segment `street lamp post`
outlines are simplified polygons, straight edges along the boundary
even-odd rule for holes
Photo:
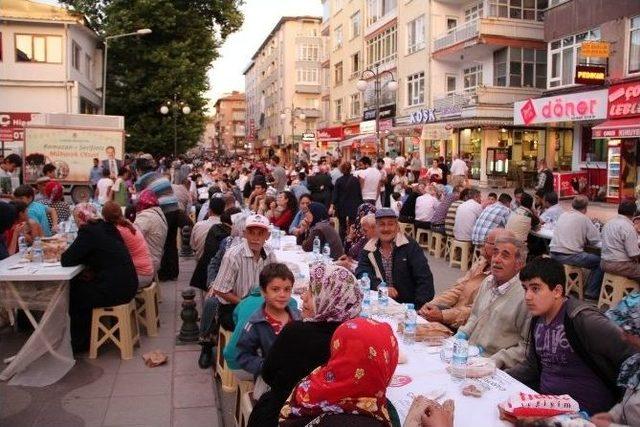
[[[177,158],[177,118],[180,111],[185,115],[190,114],[191,110],[189,106],[183,101],[177,101],[177,94],[173,94],[173,101],[167,101],[160,107],[160,111],[162,115],[167,115],[171,109],[173,117],[174,137],[174,158]]]
[[[382,88],[381,79],[383,75],[388,74],[391,79],[386,84],[388,89],[394,92],[398,89],[398,83],[394,78],[393,73],[387,70],[379,71],[377,64],[374,69],[368,69],[363,71],[360,79],[357,83],[357,89],[364,93],[367,88],[368,82],[366,79],[368,73],[370,78],[371,77],[375,79],[374,85],[375,93],[375,99],[376,103],[375,106],[376,110],[375,125],[377,148],[378,151],[381,143],[380,138],[380,131],[379,127],[380,117],[380,100]]]
[[[300,120],[306,120],[306,115],[300,107],[294,107],[293,102],[290,108],[286,108],[282,111],[280,116],[283,121],[285,120],[288,114],[290,114],[291,136],[291,142],[292,148],[295,144],[295,115],[298,110],[299,112],[298,116]],[[282,138],[284,142],[284,125],[283,127]]]
[[[105,48],[104,52],[103,69],[103,75],[102,84],[103,88],[102,93],[102,115],[106,114],[106,102],[107,84],[106,80],[107,70],[108,46],[108,40],[132,36],[141,36],[151,34],[152,30],[148,28],[144,28],[133,32],[115,35],[109,36],[104,37],[104,42]]]

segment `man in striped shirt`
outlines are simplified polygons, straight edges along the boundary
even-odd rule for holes
[[[432,220],[431,229],[436,232],[444,234],[445,232],[445,221],[448,214],[449,209],[453,202],[457,201],[463,188],[462,186],[455,186],[452,190],[452,192],[446,195],[441,199],[440,204],[436,208],[433,215]]]
[[[469,188],[464,188],[460,193],[459,199],[452,202],[447,211],[444,228],[445,230],[445,234],[450,237],[453,237],[453,231],[455,223],[456,214],[458,207],[468,199]]]
[[[246,219],[243,243],[230,247],[224,255],[218,274],[212,284],[213,291],[220,301],[219,316],[221,326],[228,330],[233,330],[235,325],[232,318],[233,310],[240,300],[249,294],[250,290],[259,284],[259,275],[264,266],[276,261],[275,254],[269,246],[264,246],[269,234],[269,220],[262,215],[251,215]]]

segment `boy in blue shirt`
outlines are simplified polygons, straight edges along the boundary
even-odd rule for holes
[[[34,201],[35,193],[32,187],[28,185],[22,185],[14,190],[14,197],[28,205],[27,210],[28,217],[38,222],[42,229],[44,237],[50,237],[52,234],[52,230],[57,226],[58,220],[58,216],[55,209]],[[50,225],[47,213],[51,218],[52,222]]]

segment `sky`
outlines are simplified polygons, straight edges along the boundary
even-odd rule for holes
[[[214,62],[213,67],[209,72],[209,79],[211,88],[207,95],[211,100],[211,106],[222,95],[233,90],[244,91],[244,77],[242,73],[248,64],[252,56],[282,16],[290,16],[309,15],[321,17],[322,13],[321,0],[245,0],[245,4],[241,8],[245,16],[244,23],[239,31],[229,36],[220,50],[220,57]]]

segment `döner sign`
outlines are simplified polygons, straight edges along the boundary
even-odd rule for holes
[[[608,91],[604,88],[603,90],[593,91],[533,99],[514,103],[514,125],[529,125],[533,124],[585,120],[605,119],[607,114],[607,97]]]

